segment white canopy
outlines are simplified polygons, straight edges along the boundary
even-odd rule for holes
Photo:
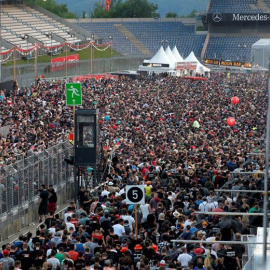
[[[165,64],[170,64],[171,67],[172,63],[171,61],[165,52],[163,48],[163,46],[161,46],[157,53],[148,61],[148,63]]]
[[[175,58],[176,58],[178,62],[183,62],[184,61],[178,50],[176,46],[175,46],[172,51],[173,54]]]
[[[171,61],[173,64],[174,62],[174,67],[175,65],[175,63],[179,62],[178,61],[173,54],[169,46],[168,46],[165,51],[166,54]]]
[[[161,46],[157,53],[149,60],[144,60],[143,65],[140,65],[138,70],[141,71],[153,72],[157,73],[161,73],[165,72],[170,73],[175,73],[175,62],[171,61],[171,60],[167,55],[164,50],[162,46]]]
[[[201,64],[197,58],[196,57],[193,51],[189,54],[189,56],[183,61],[187,63],[190,62],[196,62],[197,64],[196,69],[196,73],[201,74],[199,75],[204,75],[206,71],[207,72],[210,72],[210,69]]]
[[[183,61],[186,62],[199,62],[195,55],[193,51],[189,54],[189,56]]]
[[[201,74],[203,74],[204,76],[205,72],[210,72],[210,69],[206,67],[199,62],[198,61],[196,69],[196,73],[203,75]]]
[[[261,39],[252,45],[251,54],[252,64],[261,68],[265,68],[268,69],[269,67],[269,61],[268,61],[270,57],[270,39]]]

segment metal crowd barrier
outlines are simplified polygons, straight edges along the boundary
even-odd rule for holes
[[[43,151],[28,151],[26,158],[21,157],[13,164],[3,166],[0,170],[0,218],[6,215],[8,218],[10,213],[17,210],[20,214],[21,217],[23,217],[27,208],[39,195],[38,190],[41,184],[45,184],[47,186],[51,184],[56,188],[67,181],[74,175],[71,166],[68,166],[63,159],[73,154],[73,146],[68,142],[62,142]]]

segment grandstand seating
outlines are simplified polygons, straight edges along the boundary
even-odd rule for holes
[[[209,7],[208,13],[213,13],[217,12],[222,13],[244,13],[248,14],[251,13],[262,12],[262,10],[256,6],[256,0],[211,0]]]
[[[268,7],[270,10],[270,0],[264,0]]]
[[[250,61],[251,59],[251,48],[252,44],[253,44],[261,38],[259,37],[229,37],[211,36],[206,50],[205,57],[206,58],[214,58],[226,60],[237,60]]]
[[[22,39],[26,34],[31,37],[47,46],[56,45],[60,44],[60,42],[51,37],[50,34],[52,33],[65,40],[69,42],[74,43],[80,42],[80,40],[71,36],[68,32],[69,28],[66,26],[39,12],[32,8],[26,6],[22,6],[2,5],[1,19],[2,37],[13,45],[19,46],[24,49],[27,49],[31,40]]]
[[[205,35],[196,35],[195,32],[194,25],[186,25],[180,21],[139,21],[133,22],[129,21],[109,22],[78,22],[77,25],[90,32],[102,38],[104,43],[110,41],[110,34],[113,38],[113,43],[116,50],[123,54],[128,54],[137,55],[141,53],[129,40],[125,38],[124,34],[119,31],[115,25],[116,24],[121,24],[127,28],[141,43],[153,53],[155,53],[160,47],[163,41],[168,41],[168,43],[172,48],[176,45],[180,53],[186,57],[191,51],[194,51],[195,55],[199,57],[206,37]]]

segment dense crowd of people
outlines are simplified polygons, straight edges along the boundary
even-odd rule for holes
[[[0,254],[2,269],[66,269],[70,270],[91,269],[132,269],[233,270],[242,269],[245,246],[240,242],[242,234],[256,234],[257,227],[263,225],[260,216],[208,214],[214,212],[258,213],[262,211],[262,194],[237,192],[240,190],[262,190],[263,178],[261,172],[264,168],[264,157],[252,153],[262,153],[264,146],[267,100],[267,79],[261,74],[242,75],[238,74],[212,74],[208,81],[185,81],[180,78],[152,76],[135,79],[123,78],[117,80],[83,81],[83,108],[98,108],[100,113],[100,132],[103,145],[107,143],[107,157],[113,150],[114,156],[104,189],[93,195],[82,186],[79,192],[78,204],[71,202],[62,219],[51,210],[47,215],[46,199],[41,197],[42,215],[46,215],[46,220],[38,229],[34,237],[30,234],[11,245],[6,245]],[[15,93],[2,92],[2,126],[11,125],[7,137],[1,136],[1,156],[3,166],[18,154],[27,155],[28,151],[40,151],[47,147],[49,141],[65,140],[73,125],[71,109],[65,105],[65,94],[64,83],[57,82],[51,83],[39,82],[38,87],[31,90],[20,89]],[[138,206],[126,204],[125,185],[145,185],[146,202]],[[232,128],[226,124],[227,117],[234,117],[237,123]],[[219,240],[226,241],[239,240],[239,244],[219,244]],[[238,105],[231,104],[231,99],[235,95],[241,100]],[[215,190],[225,186],[233,192],[219,192]],[[135,227],[135,211],[138,218],[138,236]],[[172,240],[186,240],[186,243],[177,243]],[[202,240],[198,243],[187,240]],[[242,175],[241,171],[252,172]],[[46,186],[40,187],[45,192]]]

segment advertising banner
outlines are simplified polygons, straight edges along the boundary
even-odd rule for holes
[[[59,57],[57,58],[51,59],[51,67],[52,69],[50,70],[54,71],[63,70],[65,67],[66,57]],[[69,63],[79,61],[79,54],[74,54],[76,55],[71,55],[67,56],[67,63]]]
[[[252,64],[249,62],[233,61],[229,60],[229,61],[224,60],[210,59],[205,59],[204,63],[210,65],[229,66],[227,67],[240,67],[251,68]]]
[[[214,13],[209,13],[207,16],[208,21],[212,22],[217,24],[223,22],[259,22],[270,23],[270,14],[268,13],[256,13],[252,14],[232,13],[222,13],[216,12]]]
[[[197,62],[178,62],[176,65],[176,69],[179,70],[195,70],[197,66]]]

